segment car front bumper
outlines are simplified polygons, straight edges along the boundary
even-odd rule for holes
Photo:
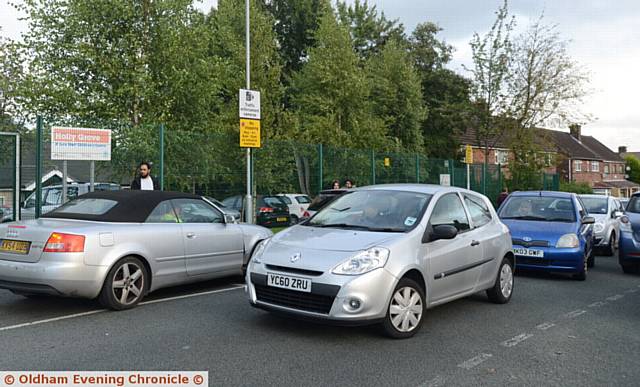
[[[532,247],[531,249],[544,251],[544,257],[539,258],[535,257],[527,257],[516,254],[516,268],[520,269],[545,271],[552,272],[575,273],[582,272],[584,265],[583,261],[584,257],[584,252],[583,248],[570,248],[564,249],[545,247],[547,248],[537,247]],[[513,248],[525,248],[522,246],[514,245]]]
[[[621,237],[619,243],[619,259],[620,263],[640,263],[640,241],[635,240],[633,233],[629,232],[622,232]]]
[[[85,298],[95,298],[99,294],[108,271],[109,266],[89,266],[84,263],[82,253],[45,253],[38,262],[30,263],[0,260],[0,288],[11,290],[15,292],[45,294]]]
[[[385,269],[380,268],[359,276],[348,276],[325,273],[319,276],[307,276],[290,272],[267,269],[264,265],[251,262],[247,271],[247,284],[246,291],[251,305],[274,312],[292,315],[305,319],[319,320],[342,325],[362,325],[377,322],[385,318],[390,297],[398,279]],[[312,283],[311,293],[307,293],[267,286],[267,273],[281,274],[294,277],[311,279]],[[360,301],[360,307],[356,310],[352,310],[349,305],[350,301],[354,299]]]

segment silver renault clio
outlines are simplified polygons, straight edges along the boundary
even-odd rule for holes
[[[308,221],[283,231],[257,245],[249,263],[246,277],[248,298],[253,306],[274,312],[309,318],[356,325],[380,323],[392,338],[405,338],[414,335],[422,324],[426,309],[485,290],[490,301],[503,304],[511,299],[514,284],[513,271],[515,262],[509,230],[500,221],[488,199],[478,193],[453,187],[402,184],[369,186],[348,191],[325,207]]]

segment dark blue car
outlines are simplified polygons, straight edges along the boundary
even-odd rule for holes
[[[636,273],[640,267],[640,194],[635,194],[630,200],[626,209],[626,215],[621,218],[619,249],[619,261],[624,273]]]
[[[539,270],[572,274],[577,280],[585,280],[588,268],[594,265],[592,225],[595,221],[593,217],[588,216],[588,212],[576,194],[560,192],[531,191],[527,192],[514,192],[504,201],[499,210],[499,216],[504,224],[508,226],[511,233],[517,269]]]

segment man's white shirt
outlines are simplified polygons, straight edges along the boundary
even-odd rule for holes
[[[154,190],[153,181],[150,175],[149,175],[145,178],[141,178],[140,181],[140,189],[143,190]]]

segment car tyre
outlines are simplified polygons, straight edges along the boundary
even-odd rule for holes
[[[606,256],[614,256],[616,251],[617,242],[616,240],[616,236],[615,232],[612,232],[610,239],[609,244],[606,248],[605,253]]]
[[[133,257],[125,257],[117,262],[110,270],[106,278],[99,296],[99,301],[104,307],[115,310],[124,310],[134,308],[142,299],[148,291],[149,287],[149,274],[145,266],[140,259]]]
[[[582,271],[578,273],[573,275],[573,278],[579,281],[585,281],[587,277],[588,267],[589,267],[588,262],[588,258],[584,257],[586,258],[583,258],[583,267]]]
[[[589,268],[593,268],[595,265],[595,254],[593,251],[587,259],[587,267]]]
[[[392,294],[382,326],[386,334],[390,337],[396,339],[405,339],[411,337],[417,333],[422,326],[426,309],[426,302],[425,293],[422,287],[415,281],[409,278],[402,278],[396,286]]]
[[[486,291],[488,297],[491,302],[498,304],[503,304],[508,303],[512,296],[514,285],[514,268],[512,263],[509,259],[505,257],[500,264],[496,279],[494,286]]]

